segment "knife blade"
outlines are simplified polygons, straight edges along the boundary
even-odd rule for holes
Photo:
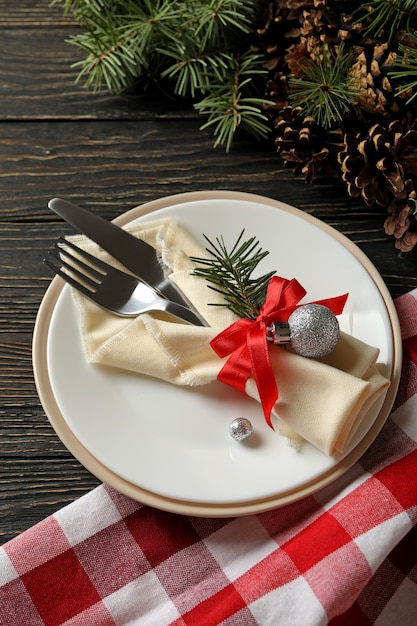
[[[53,198],[48,203],[49,208],[82,233],[99,245],[139,278],[158,293],[164,297],[183,306],[187,307],[190,311],[190,317],[189,321],[195,325],[206,326],[208,324],[191,304],[179,288],[166,276],[166,272],[158,257],[158,251],[145,241],[141,240],[118,226],[97,215],[66,200],[59,198]]]

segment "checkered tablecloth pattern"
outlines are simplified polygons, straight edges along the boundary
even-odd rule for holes
[[[0,548],[0,623],[4,626],[219,626],[393,626],[417,626],[417,366],[412,360],[417,352],[417,290],[396,300],[406,347],[403,372],[395,406],[380,435],[361,460],[336,482],[299,502],[258,515],[229,519],[188,517],[160,511],[133,501],[104,484],[54,514]]]

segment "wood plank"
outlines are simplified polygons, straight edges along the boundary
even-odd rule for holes
[[[171,101],[164,97],[157,97],[139,92],[126,93],[122,95],[111,95],[105,90],[98,93],[85,88],[84,83],[75,84],[78,71],[70,66],[83,57],[80,51],[65,41],[76,30],[63,27],[43,27],[32,30],[16,29],[0,29],[0,120],[8,121],[32,119],[153,119],[158,116],[173,117],[198,117],[191,106],[185,109],[182,103]]]
[[[0,479],[0,545],[11,539],[38,522],[88,492],[101,483],[68,454],[66,460],[47,458],[49,459],[32,460],[30,466],[22,459],[16,458],[7,463],[3,463]]]
[[[64,18],[60,6],[50,7],[49,0],[40,0],[34,3],[29,0],[23,3],[7,0],[0,3],[0,120],[53,119],[153,119],[160,116],[170,118],[199,117],[191,105],[185,106],[183,102],[162,96],[156,89],[151,93],[131,89],[119,95],[112,95],[104,88],[98,92],[86,88],[84,80],[76,84],[79,70],[71,66],[83,58],[83,53],[76,47],[68,42],[72,35],[82,32],[78,24],[68,17]]]
[[[65,195],[105,213],[106,217],[113,217],[119,213],[145,201],[170,194],[198,189],[233,188],[259,193],[268,185],[290,201],[296,200],[297,190],[304,190],[304,183],[300,180],[294,182],[291,172],[282,169],[282,164],[274,151],[260,144],[243,141],[228,155],[222,150],[212,150],[212,134],[199,132],[199,122],[192,120],[179,124],[175,121],[162,120],[154,122],[58,122],[6,124],[0,126],[0,143],[1,181],[4,191],[0,198],[0,220],[25,222],[51,220],[51,215],[46,209],[46,203],[51,195]],[[317,200],[321,194],[318,188],[314,193]],[[311,196],[305,194],[307,202]],[[276,177],[279,172],[279,184]]]
[[[0,0],[0,28],[28,27],[32,28],[41,25],[47,24],[52,28],[61,25],[76,25],[75,21],[71,18],[71,14],[65,16],[62,9],[62,3],[52,6],[51,0],[20,0],[17,2],[14,0]]]
[[[0,220],[3,224],[2,244],[20,263],[24,250],[28,250],[31,271],[43,250],[48,247],[58,233],[57,220],[46,206],[50,197],[61,195],[100,213],[109,220],[135,206],[159,197],[196,190],[225,189],[261,194],[287,202],[323,220],[348,236],[366,252],[377,266],[395,296],[415,286],[415,253],[401,255],[395,250],[393,240],[383,233],[384,211],[366,207],[347,197],[343,186],[330,181],[318,180],[310,187],[282,166],[282,162],[269,145],[240,139],[228,155],[222,150],[212,150],[212,135],[199,132],[199,122],[195,120],[184,121],[180,124],[170,119],[152,122],[126,121],[110,122],[101,121],[0,124]],[[30,241],[25,240],[24,225],[38,223]],[[3,276],[8,270],[3,268]]]

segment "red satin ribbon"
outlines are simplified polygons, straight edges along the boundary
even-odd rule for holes
[[[278,386],[270,363],[269,352],[269,343],[266,337],[266,327],[275,322],[286,322],[293,311],[299,307],[299,302],[306,294],[305,289],[294,279],[290,280],[275,276],[269,282],[265,301],[257,318],[253,320],[246,318],[240,319],[220,333],[209,343],[220,359],[230,355],[217,377],[218,380],[227,384],[244,393],[247,380],[253,376],[257,386],[266,421],[272,429],[271,412],[278,398]],[[341,314],[349,294],[340,296],[313,302],[326,306],[336,315]]]

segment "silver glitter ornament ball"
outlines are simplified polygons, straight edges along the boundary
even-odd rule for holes
[[[291,346],[296,353],[302,356],[312,358],[318,358],[330,353],[335,348],[339,338],[340,332],[339,324],[336,317],[330,309],[324,306],[316,304],[307,304],[300,307],[293,312],[288,320],[291,338]]]
[[[252,435],[253,431],[253,427],[250,421],[245,418],[241,417],[233,420],[229,427],[229,432],[232,438],[238,441],[242,441],[246,439]]]

